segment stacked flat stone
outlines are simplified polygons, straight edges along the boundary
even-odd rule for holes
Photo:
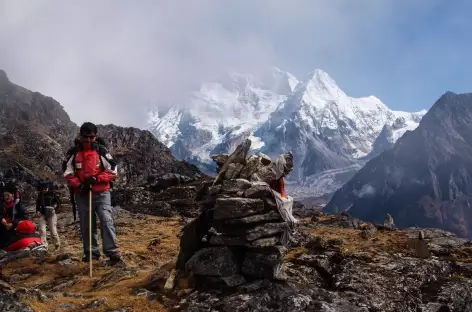
[[[217,286],[225,286],[232,287],[241,285],[248,280],[261,278],[268,279],[276,279],[286,250],[281,244],[281,238],[287,225],[282,219],[277,209],[276,203],[268,184],[261,182],[250,182],[244,179],[222,180],[222,184],[210,187],[209,191],[216,199],[213,211],[213,232],[207,236],[208,246],[196,252],[186,264],[187,269],[193,272],[197,277],[202,278],[210,284]]]
[[[204,245],[192,255],[185,265],[186,270],[190,271],[207,286],[221,287],[222,286],[233,287],[241,285],[250,280],[259,279],[276,279],[278,275],[286,250],[281,244],[284,233],[288,226],[281,217],[273,194],[267,182],[276,180],[276,171],[274,165],[269,157],[263,154],[247,156],[251,144],[251,140],[244,140],[231,155],[221,154],[212,157],[217,165],[218,176],[208,190],[207,200],[210,204],[209,215],[205,216],[204,224],[211,224],[211,228],[203,239]]]

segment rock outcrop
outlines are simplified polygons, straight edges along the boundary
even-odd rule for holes
[[[0,179],[17,181],[25,202],[30,203],[34,200],[36,195],[35,188],[36,181],[42,179],[49,179],[57,182],[61,188],[66,202],[68,194],[64,187],[65,182],[62,176],[62,162],[66,152],[73,144],[74,138],[78,135],[79,127],[73,122],[60,104],[52,98],[26,89],[10,82],[5,72],[1,71],[0,78]],[[99,134],[106,142],[110,150],[118,162],[119,176],[115,184],[115,188],[128,194],[133,187],[133,192],[152,189],[154,193],[171,186],[175,186],[200,179],[205,177],[196,167],[185,162],[175,159],[168,148],[159,142],[150,132],[130,127],[121,127],[113,125],[98,125]],[[147,197],[144,193],[135,195],[139,197]],[[118,195],[118,199],[130,197]],[[125,202],[118,202],[118,205],[125,205]]]
[[[382,224],[376,225],[353,218],[346,214],[331,215],[320,213],[311,222],[300,222],[299,229],[305,239],[299,240],[299,247],[292,248],[284,258],[276,282],[269,279],[254,279],[232,289],[224,288],[198,289],[169,306],[180,311],[301,311],[384,311],[388,312],[401,311],[467,311],[472,309],[472,269],[467,259],[472,254],[471,243],[445,231],[434,229],[419,229],[391,230]],[[415,242],[420,235],[432,251],[427,255],[417,253]],[[366,239],[361,238],[365,230],[372,234]],[[217,272],[223,271],[218,267]]]
[[[23,192],[25,201],[32,200],[31,192],[35,181],[42,178],[55,179],[60,175],[61,167],[61,160],[66,150],[68,142],[72,141],[77,128],[59,103],[53,99],[37,92],[33,92],[10,82],[2,70],[0,81],[0,179],[17,180]]]
[[[472,237],[472,94],[457,94],[447,91],[431,108],[414,131],[406,132],[396,143],[394,147],[368,162],[353,178],[334,194],[324,211],[337,213],[346,210],[352,215],[364,220],[381,223],[387,212],[394,218],[396,227],[406,227],[413,226],[442,228],[464,237]]]
[[[176,160],[169,149],[155,138],[149,131],[131,127],[122,127],[109,124],[107,125],[98,125],[99,136],[103,138],[107,143],[107,147],[119,163],[119,174],[116,184],[119,188],[120,185],[127,186],[135,185],[139,186],[161,185],[162,189],[166,187],[176,185],[180,183],[201,178],[203,175],[196,167],[185,162]]]
[[[200,268],[206,265],[204,272],[227,275],[223,277],[205,276],[206,287],[202,287],[195,276],[183,274],[173,268],[179,249],[179,231],[185,223],[176,218],[160,218],[132,213],[116,207],[115,216],[118,238],[127,267],[109,267],[104,260],[94,262],[92,280],[88,276],[88,263],[81,262],[82,250],[78,234],[78,223],[73,223],[71,214],[59,214],[58,229],[65,246],[62,252],[48,252],[44,258],[23,253],[0,255],[0,263],[5,263],[0,289],[0,308],[4,311],[179,311],[197,312],[212,311],[268,312],[304,311],[380,311],[384,312],[411,311],[441,312],[446,311],[471,311],[472,293],[472,242],[442,230],[413,228],[392,230],[381,224],[376,225],[351,217],[347,213],[330,215],[320,212],[311,221],[301,220],[291,238],[291,243],[280,265],[276,279],[253,277],[243,274],[227,276],[235,271],[235,261],[241,260],[225,251],[236,246],[211,246],[208,239],[196,252],[204,248],[220,248],[210,255],[221,257],[231,265],[222,266],[217,258],[200,259]],[[415,243],[421,237],[430,253],[420,254]],[[276,259],[259,255],[258,261],[273,263]],[[197,227],[203,223],[192,223],[196,233],[208,234]],[[186,228],[182,236],[193,234]],[[268,267],[258,264],[259,272]],[[181,239],[181,245],[191,240]],[[362,237],[368,231],[369,237]]]
[[[252,141],[246,140],[230,155],[213,157],[218,167],[218,175],[207,190],[206,199],[206,208],[201,215],[185,227],[181,240],[181,249],[177,265],[179,269],[191,272],[196,276],[201,285],[220,287],[235,287],[255,279],[277,279],[285,253],[294,219],[290,214],[291,219],[285,220],[287,212],[283,213],[276,194],[269,184],[289,173],[292,166],[290,155],[285,155],[284,164],[273,162],[265,155],[246,157]]]

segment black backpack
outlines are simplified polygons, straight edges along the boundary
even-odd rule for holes
[[[54,191],[56,189],[56,185],[55,185],[54,181],[48,180],[40,180],[36,182],[36,187],[38,191],[42,189],[48,188],[50,191]]]

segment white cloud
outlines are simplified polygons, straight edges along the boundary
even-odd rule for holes
[[[403,18],[397,15],[399,6],[408,9],[407,5],[417,8],[430,2],[419,0],[412,5],[405,1],[300,0],[244,0],[226,1],[216,0],[82,1],[0,0],[0,68],[6,70],[11,80],[26,87],[51,96],[61,102],[74,120],[79,123],[88,119],[101,123],[113,122],[121,125],[144,126],[146,111],[144,106],[153,101],[166,102],[182,101],[186,93],[201,81],[211,79],[228,70],[253,71],[271,65],[278,65],[300,73],[310,72],[314,63],[324,65],[339,74],[349,70],[343,64],[351,62],[358,54],[365,53],[364,39],[379,35],[375,30],[389,25],[392,18]],[[299,57],[308,51],[313,60],[313,64]]]

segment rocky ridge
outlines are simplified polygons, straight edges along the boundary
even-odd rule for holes
[[[335,193],[324,209],[328,212],[348,211],[352,215],[368,221],[379,222],[387,212],[391,214],[399,226],[404,227],[414,226],[442,228],[453,232],[462,237],[472,237],[472,211],[471,207],[472,197],[472,135],[472,94],[457,94],[446,91],[435,103],[415,130],[406,134],[390,149],[371,160],[347,183]]]
[[[9,80],[5,72],[0,70],[0,146],[0,179],[13,180],[17,182],[23,195],[23,200],[29,204],[33,202],[36,193],[35,188],[36,181],[43,179],[49,179],[57,182],[63,191],[64,201],[67,201],[68,193],[64,190],[65,182],[62,176],[61,165],[66,152],[73,144],[74,138],[78,135],[79,127],[71,121],[68,115],[60,104],[52,98],[16,85]],[[179,175],[183,181],[200,179],[205,177],[196,167],[174,158],[169,149],[162,144],[148,131],[130,127],[121,127],[113,125],[98,125],[99,135],[104,138],[110,150],[118,162],[119,175],[114,187],[122,192],[133,187],[135,192],[159,184],[175,183],[169,175]]]

